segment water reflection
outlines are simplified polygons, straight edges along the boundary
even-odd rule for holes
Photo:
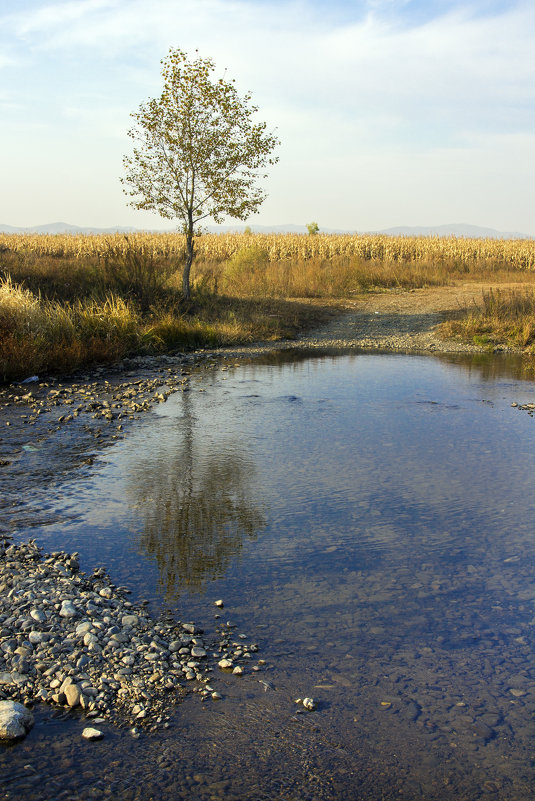
[[[203,435],[196,430],[191,398],[188,392],[181,395],[182,415],[173,424],[173,429],[151,449],[140,452],[139,459],[127,475],[126,494],[137,511],[138,549],[157,564],[159,576],[159,587],[167,601],[176,600],[183,588],[203,590],[207,583],[223,576],[231,563],[239,554],[245,540],[254,540],[265,526],[265,517],[261,503],[253,497],[252,482],[255,472],[255,466],[244,443],[229,440],[208,451],[203,446]]]
[[[174,729],[134,741],[129,734],[106,733],[105,749],[113,742],[114,762],[107,766],[99,751],[80,747],[80,738],[61,731],[72,762],[63,781],[69,795],[90,801],[95,776],[130,782],[136,794],[111,788],[115,798],[209,801],[214,798],[334,801],[357,797],[374,801],[474,801],[478,798],[521,801],[534,795],[533,724],[535,717],[535,546],[532,478],[535,467],[535,422],[510,406],[513,400],[535,399],[535,387],[524,379],[522,360],[452,355],[439,358],[287,353],[235,369],[224,364],[192,376],[190,394],[176,394],[108,454],[107,463],[84,488],[79,482],[69,493],[81,521],[50,532],[50,548],[64,546],[66,536],[90,539],[85,553],[110,543],[105,559],[113,575],[144,596],[166,595],[180,619],[191,618],[210,629],[213,606],[199,594],[209,586],[224,600],[230,619],[257,639],[266,662],[259,676],[251,670],[240,678],[213,674],[224,700],[201,705],[194,697],[181,709]],[[42,741],[25,741],[41,776],[57,777],[56,741],[43,727]],[[297,715],[293,698],[315,696],[319,706],[313,715]],[[37,801],[39,791],[14,785],[9,799]],[[16,751],[13,762],[22,778],[30,755]]]
[[[486,381],[494,381],[501,378],[532,382],[535,378],[535,361],[532,355],[527,354],[495,353],[457,353],[433,354],[432,360],[461,367],[469,375],[474,375]],[[268,353],[252,359],[241,359],[242,363],[254,366],[287,367],[291,365],[297,367],[308,360],[316,370],[322,371],[322,361],[327,358],[333,361],[342,356],[350,365],[363,356],[370,356],[370,351],[355,348],[350,351],[334,348],[295,349],[289,348]],[[391,352],[385,351],[384,356],[392,356]],[[403,358],[403,354],[395,354],[399,358]],[[411,355],[413,359],[418,357]]]

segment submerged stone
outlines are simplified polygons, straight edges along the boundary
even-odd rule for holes
[[[24,737],[31,728],[34,721],[32,713],[23,705],[17,702],[11,701],[0,701],[0,739],[7,740],[12,740]]]

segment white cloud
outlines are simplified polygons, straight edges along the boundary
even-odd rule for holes
[[[65,0],[15,12],[0,20],[10,43],[0,50],[0,65],[13,79],[3,103],[18,101],[17,122],[25,107],[29,116],[39,103],[51,131],[56,125],[60,142],[65,130],[96,142],[86,158],[108,163],[101,151],[113,152],[129,124],[128,113],[160,89],[160,60],[171,46],[213,57],[218,69],[237,79],[240,91],[251,90],[265,120],[277,128],[282,141],[281,160],[267,186],[272,196],[263,207],[262,218],[289,222],[324,215],[323,225],[361,227],[357,219],[366,219],[366,228],[406,222],[399,217],[413,209],[414,223],[433,211],[433,224],[458,218],[464,202],[466,222],[474,222],[469,199],[480,197],[472,212],[491,212],[493,185],[501,192],[504,220],[513,212],[527,222],[527,207],[532,204],[527,183],[516,197],[507,188],[520,160],[531,175],[535,124],[535,61],[532,57],[535,7],[527,3],[512,4],[499,13],[481,13],[484,4],[472,2],[418,23],[408,13],[409,3],[369,0],[361,5],[361,15],[349,23],[304,0],[289,3],[253,2],[239,0],[137,0]],[[52,160],[61,157],[52,137],[46,143]],[[464,197],[454,195],[460,185]],[[106,193],[117,203],[115,191]]]

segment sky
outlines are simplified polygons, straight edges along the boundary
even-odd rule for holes
[[[395,226],[464,223],[535,235],[535,2],[529,0],[196,0],[0,0],[0,224],[30,226],[59,221],[94,227],[172,228],[172,222],[130,207],[121,185],[123,155],[130,153],[131,112],[162,91],[161,62],[171,47],[214,59],[218,74],[234,79],[240,95],[250,91],[260,116],[280,139],[279,160],[261,184],[269,196],[248,223],[266,225],[318,223],[321,228],[372,231]]]

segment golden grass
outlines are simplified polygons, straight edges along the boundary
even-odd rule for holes
[[[324,318],[324,313],[304,304],[281,301],[230,300],[225,298],[208,298],[195,302],[186,310],[164,308],[154,310],[144,317],[135,305],[116,295],[109,295],[101,301],[95,299],[79,300],[68,303],[45,300],[7,278],[0,279],[0,380],[13,380],[44,372],[65,372],[89,364],[116,361],[130,353],[155,353],[199,347],[239,344],[263,339],[268,341],[293,336],[302,328]]]
[[[197,256],[192,273],[193,302],[185,305],[180,291],[184,241],[180,234],[135,234],[126,236],[0,235],[0,377],[5,380],[45,371],[66,371],[87,363],[113,361],[129,353],[150,353],[204,346],[227,345],[289,337],[324,320],[337,299],[368,291],[396,288],[405,289],[451,284],[457,280],[532,281],[535,274],[535,242],[528,240],[476,240],[459,238],[328,235],[276,235],[242,234],[203,235],[196,238]],[[528,313],[511,323],[508,341],[530,348],[533,339],[531,318]],[[499,305],[495,299],[484,301],[488,327],[503,339],[499,325],[507,304]],[[456,336],[484,337],[482,341],[495,343],[487,329],[463,334],[460,320]]]
[[[464,310],[459,318],[443,323],[440,330],[443,336],[460,338],[491,349],[508,348],[521,349],[535,354],[535,289],[527,287],[523,289],[492,289],[487,292],[483,292],[481,302]]]
[[[252,247],[265,251],[270,262],[284,261],[294,263],[301,260],[330,260],[336,257],[384,262],[426,262],[436,265],[445,264],[460,271],[469,270],[476,264],[490,268],[535,270],[535,240],[475,239],[459,237],[396,237],[384,235],[335,235],[321,234],[313,236],[290,234],[203,234],[195,239],[196,252],[200,260],[220,262],[228,261],[239,249]],[[91,256],[103,260],[111,249],[117,252],[132,246],[139,252],[157,259],[183,259],[185,238],[180,234],[135,233],[127,235],[52,235],[0,234],[0,249],[5,248],[24,254],[34,254],[65,258],[86,259]]]

